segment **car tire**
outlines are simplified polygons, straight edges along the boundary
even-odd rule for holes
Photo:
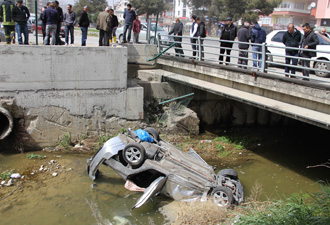
[[[228,188],[223,186],[219,186],[215,188],[214,188],[211,194],[212,199],[214,203],[220,207],[227,207],[231,205],[233,201],[233,195],[232,191]]]
[[[330,61],[329,63],[321,62],[316,62],[314,66],[314,69],[319,69],[324,70],[322,69],[326,70],[330,70]],[[330,75],[330,71],[329,73],[323,72],[315,71],[315,75],[321,77],[329,77]]]
[[[120,34],[119,37],[119,43],[123,43],[124,39],[123,41],[123,34]]]
[[[122,155],[125,161],[132,166],[137,166],[137,167],[142,165],[145,159],[145,150],[143,146],[141,144],[137,143],[131,143],[126,145],[122,153]]]
[[[238,175],[237,171],[236,171],[232,169],[222,169],[224,170],[220,170],[217,175],[219,176],[219,175],[230,178],[236,180],[238,179]]]
[[[160,140],[159,133],[157,130],[151,127],[148,127],[143,130],[147,132],[148,132],[149,135],[157,142]]]

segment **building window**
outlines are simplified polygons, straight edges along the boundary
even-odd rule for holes
[[[183,9],[183,12],[182,17],[186,17],[186,9]]]
[[[279,8],[290,8],[291,5],[290,2],[285,2],[281,3]]]
[[[289,18],[285,17],[280,17],[276,18],[276,24],[283,25],[287,25],[289,22]]]
[[[178,11],[178,15],[180,18],[180,11]]]
[[[186,2],[183,2],[183,8],[186,8]]]
[[[299,26],[303,24],[303,20],[298,18],[293,18],[293,24],[297,26],[298,25]]]
[[[330,0],[328,0],[328,8],[330,8]]]
[[[294,9],[298,9],[303,10],[305,9],[305,4],[303,3],[299,3],[295,2],[294,5]]]
[[[180,0],[178,0],[178,6],[180,6]]]
[[[260,20],[262,24],[272,25],[271,24],[271,17],[261,17]]]

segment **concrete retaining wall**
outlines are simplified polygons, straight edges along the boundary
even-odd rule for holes
[[[42,146],[54,145],[64,133],[70,131],[73,137],[89,133],[97,134],[108,131],[111,118],[123,118],[129,120],[138,120],[143,118],[143,88],[136,85],[127,86],[128,47],[83,47],[37,46],[12,46],[2,45],[0,52],[0,103],[5,102],[4,107],[12,111],[15,119],[22,127],[25,138],[30,139],[30,146]],[[139,59],[135,51],[134,49],[135,59]]]

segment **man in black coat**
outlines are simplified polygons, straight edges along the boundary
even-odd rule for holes
[[[299,46],[301,39],[301,32],[295,29],[293,24],[291,22],[287,27],[287,31],[283,36],[282,43],[287,47],[286,50],[286,56],[289,56],[285,58],[287,66],[288,64],[289,66],[291,61],[292,61],[292,65],[296,66],[298,62],[298,59],[296,58],[291,58],[290,56],[296,57],[300,56],[298,54],[298,50],[292,49],[289,47],[299,48]],[[293,67],[286,66],[285,69],[286,76],[288,76],[289,72],[290,68],[291,70],[291,74],[295,74],[296,69]],[[294,76],[290,76],[293,78],[294,78]]]
[[[18,39],[18,43],[21,45],[23,44],[22,37],[22,32],[24,36],[24,44],[27,45],[29,44],[29,34],[27,24],[28,18],[29,20],[30,15],[29,11],[27,7],[23,5],[23,1],[21,0],[17,0],[17,3],[12,12],[13,18],[16,23],[16,30]]]
[[[175,47],[176,56],[179,56],[184,57],[184,53],[182,49],[181,43],[182,41],[182,37],[181,37],[183,33],[183,25],[179,18],[176,18],[176,22],[173,27],[171,31],[167,34],[171,35],[172,33],[176,36],[180,36],[178,37],[174,37],[174,41],[176,42]]]
[[[249,47],[249,44],[239,43],[238,46],[239,49],[244,50],[239,52],[238,64],[244,65],[246,66],[239,66],[239,68],[242,68],[247,69],[248,61],[248,53],[247,51]],[[249,30],[250,24],[247,20],[242,27],[238,30],[238,41],[240,42],[244,42],[248,43],[251,38],[250,32]]]
[[[198,24],[197,33],[197,37],[200,37],[199,42],[200,40],[200,44],[201,48],[200,46],[201,51],[200,49],[201,55],[200,60],[203,61],[204,61],[204,49],[203,42],[204,40],[202,39],[206,37],[206,32],[205,23],[201,21],[201,20],[198,16],[196,19],[196,23]],[[199,55],[199,45],[197,45],[197,51]]]
[[[233,44],[232,42],[226,42],[229,41],[234,41],[237,35],[237,30],[236,26],[232,23],[232,19],[230,17],[226,19],[226,24],[222,25],[220,29],[220,42],[221,42],[220,47],[226,47],[224,48],[220,48],[220,50],[219,63],[222,64],[223,62],[224,54],[226,50],[227,57],[226,58],[226,62],[229,63],[230,61],[230,55]],[[221,40],[223,40],[225,41],[221,41]]]
[[[112,39],[111,37],[110,42],[116,43],[117,42],[116,37],[116,31],[118,27],[118,19],[116,15],[114,15],[114,10],[112,9],[110,9],[111,20],[112,34]]]
[[[302,41],[301,48],[306,49],[316,49],[316,47],[319,43],[318,37],[317,36],[311,28],[309,24],[307,23],[306,23],[301,27],[303,27],[304,33],[303,39]],[[310,60],[301,60],[302,66],[307,68],[308,69],[303,69],[303,76],[309,77],[310,72],[309,67],[310,69]],[[309,59],[313,57],[316,57],[316,52],[306,51],[301,50],[300,56],[304,58],[308,58]],[[305,78],[302,80],[310,80],[306,78]]]
[[[87,5],[83,7],[83,11],[81,13],[80,18],[78,24],[78,28],[79,26],[82,32],[82,35],[81,46],[86,46],[86,42],[87,38],[88,28],[90,24],[89,18],[88,15],[88,7]]]
[[[59,16],[59,21],[57,25],[56,36],[56,45],[63,45],[66,43],[64,42],[60,39],[60,38],[59,34],[61,29],[61,25],[63,21],[63,11],[61,7],[59,6],[59,2],[57,1],[55,1],[55,5],[56,5],[55,7],[58,12]]]

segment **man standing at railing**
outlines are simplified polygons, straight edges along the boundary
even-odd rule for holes
[[[194,15],[191,17],[193,22],[190,33],[191,40],[193,52],[193,57],[194,59],[196,55],[196,51],[197,45],[196,47],[197,39],[193,39],[197,37],[197,33],[198,25],[196,22],[196,20],[197,16],[195,15]]]
[[[288,57],[286,57],[285,60],[287,65],[290,65],[291,59],[292,61],[292,65],[296,66],[298,62],[298,59],[296,58],[288,58],[291,56],[296,57],[300,56],[298,54],[298,50],[292,49],[289,47],[298,48],[299,46],[299,44],[301,40],[301,32],[295,29],[293,24],[291,22],[287,27],[287,31],[283,36],[282,42],[286,47],[286,56],[290,56]],[[293,67],[285,66],[285,73],[288,78],[289,71],[291,68],[291,74],[295,74],[296,69]],[[296,78],[293,76],[291,76],[291,78]]]
[[[266,41],[266,33],[264,29],[256,22],[253,23],[253,27],[251,30],[251,42],[254,43],[262,44],[263,43]],[[257,67],[261,68],[262,66],[262,54],[257,52],[261,52],[262,50],[262,49],[261,45],[252,45],[253,55],[253,59],[254,59],[253,63],[253,67]],[[260,60],[261,61],[256,61],[256,59]]]
[[[248,61],[248,53],[247,51],[249,47],[249,44],[239,43],[238,46],[239,50],[240,49],[245,51],[239,51],[239,52],[238,64],[245,65],[243,66],[239,66],[239,68],[242,68],[247,69]],[[247,21],[245,21],[243,26],[239,29],[238,34],[238,41],[240,42],[244,42],[248,43],[251,37],[249,29],[250,25],[251,24]]]
[[[206,32],[205,23],[201,21],[202,20],[198,17],[196,18],[196,22],[198,25],[197,36],[200,37],[200,42],[198,46],[197,47],[198,53],[199,51],[199,45],[200,47],[200,53],[201,51],[200,60],[203,61],[204,61],[204,49],[203,40],[206,36]]]
[[[307,23],[306,23],[301,27],[303,27],[304,33],[303,39],[302,41],[301,48],[308,49],[316,49],[316,45],[320,44],[317,36],[311,28],[309,24]],[[303,69],[303,76],[309,77],[310,72],[309,67],[310,69],[310,60],[301,60],[301,62],[302,66],[307,68],[308,69]],[[300,54],[300,56],[304,58],[308,58],[309,59],[313,57],[316,57],[316,52],[314,51],[302,51],[301,49]],[[305,80],[309,81],[310,80],[306,78],[302,79]]]
[[[124,11],[124,12],[123,18],[125,19],[125,23],[123,33],[123,43],[127,43],[127,41],[130,42],[131,36],[131,34],[133,22],[134,21],[136,17],[136,13],[135,12],[132,8],[132,6],[129,2],[129,4],[127,4],[127,8]],[[128,34],[126,39],[126,34],[128,30]]]
[[[221,43],[220,46],[221,47],[226,47],[224,48],[220,48],[220,49],[219,64],[222,64],[224,56],[223,55],[225,52],[225,50],[227,55],[226,58],[226,64],[227,66],[230,61],[230,55],[233,44],[232,42],[226,42],[229,41],[234,41],[237,35],[237,30],[236,26],[232,23],[232,20],[229,16],[226,20],[226,24],[220,27],[220,39]],[[221,40],[225,40],[223,41],[222,42]]]
[[[171,30],[168,34],[171,35],[172,33],[176,36],[178,36],[179,37],[174,37],[174,41],[176,42],[175,47],[176,56],[179,56],[184,57],[184,53],[182,49],[181,43],[182,41],[182,36],[181,38],[183,31],[183,24],[178,17],[177,19],[176,17],[176,22]]]

